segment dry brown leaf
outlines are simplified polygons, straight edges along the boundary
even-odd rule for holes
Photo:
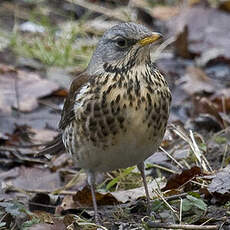
[[[202,174],[200,173],[202,173],[200,168],[196,166],[193,166],[191,169],[185,170],[180,174],[176,174],[170,177],[166,185],[162,190],[163,191],[165,191],[173,189],[178,189],[178,188],[186,183],[195,177]]]
[[[77,192],[75,196],[73,198],[74,202],[76,202],[76,204],[83,206],[92,206],[92,201],[91,190],[87,186],[82,189],[82,190]],[[97,204],[100,205],[111,205],[116,203],[120,203],[109,193],[102,193],[96,192],[96,196]]]
[[[215,179],[214,177],[211,183],[208,187],[209,192],[213,193],[216,192],[222,194],[228,195],[230,198],[230,176],[229,178],[230,172],[230,167],[229,165],[222,170],[218,172],[217,173]]]
[[[32,129],[28,130],[34,134],[31,137],[31,139],[32,143],[36,144],[40,144],[45,143],[54,139],[54,137],[56,137],[58,133],[59,132],[47,129],[36,129],[30,128]]]
[[[12,70],[12,68],[5,66],[0,66],[0,113],[5,115],[10,114],[13,107],[18,109],[20,111],[29,112],[36,108],[38,105],[37,99],[46,96],[50,94],[54,91],[58,90],[59,86],[55,83],[41,78],[35,73],[31,73],[19,70]]]
[[[194,112],[195,115],[200,114],[209,114],[213,116],[218,122],[221,127],[224,128],[224,124],[223,120],[218,111],[218,110],[217,106],[208,99],[209,98],[203,97],[196,97],[193,99],[194,109],[195,107]]]
[[[185,82],[182,86],[182,87],[188,95],[193,95],[197,93],[203,93],[201,92],[211,93],[215,92],[216,88],[216,87],[212,82],[210,78],[208,78],[204,71],[196,67],[188,67],[186,71],[186,73],[182,80],[184,82]]]
[[[152,17],[160,20],[165,21],[169,20],[180,12],[180,8],[176,6],[160,6],[162,5],[152,7],[149,3],[148,5],[148,1],[140,0],[132,0],[132,6],[135,7],[139,8],[148,12]]]
[[[188,28],[189,27],[185,26],[182,32],[178,33],[177,36],[175,43],[175,53],[180,56],[184,58],[191,58],[192,56],[193,55],[189,52],[188,45]]]
[[[176,16],[173,20],[168,20],[168,27],[170,32],[175,35],[181,32],[181,28],[183,28],[186,24],[188,27],[188,34],[189,52],[200,55],[202,53],[212,49],[218,49],[222,51],[222,57],[229,60],[230,58],[230,45],[229,41],[230,33],[230,14],[227,14],[217,9],[198,6],[194,7],[182,9],[180,15]]]
[[[135,201],[138,199],[146,196],[145,192],[144,187],[138,187],[140,188],[130,189],[122,191],[111,192],[111,193],[116,199],[118,201],[121,203],[127,203],[125,202]],[[156,194],[154,194],[154,190],[158,188],[159,187],[161,188],[166,184],[161,180],[156,179],[156,180],[149,183],[148,184],[148,188],[150,195],[150,197],[152,197]]]
[[[223,10],[229,13],[230,11],[230,1],[228,0],[224,0],[226,1],[221,2],[219,6],[219,9]]]
[[[29,167],[21,166],[19,169],[19,174],[16,178],[10,179],[10,182],[17,188],[25,190],[47,190],[52,192],[61,186],[59,175],[56,171],[56,173],[51,173],[49,169],[40,168],[36,167],[31,168]],[[9,181],[8,179],[7,184]],[[15,170],[17,169],[16,167]]]
[[[216,94],[211,97],[212,104],[213,103],[216,107],[217,111],[220,112],[230,113],[230,88],[224,88],[226,89],[219,90]]]

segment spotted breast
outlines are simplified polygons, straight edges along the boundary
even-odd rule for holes
[[[104,66],[105,71],[104,73],[92,78],[83,85],[75,97],[73,112],[74,119],[65,127],[63,134],[63,141],[66,148],[74,158],[78,167],[89,169],[93,171],[108,171],[119,168],[124,168],[138,163],[150,156],[156,149],[162,140],[166,128],[169,112],[171,97],[170,91],[164,78],[160,72],[149,62],[148,62],[135,68],[131,68],[127,71],[108,65]]]

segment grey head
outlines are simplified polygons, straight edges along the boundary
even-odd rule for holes
[[[95,74],[99,74],[104,71],[104,64],[118,65],[124,65],[132,58],[138,59],[137,64],[139,64],[145,60],[146,58],[150,59],[150,45],[162,37],[160,33],[153,32],[144,26],[136,23],[128,22],[130,23],[122,23],[114,26],[105,32],[98,43],[93,55],[87,68],[87,73],[91,75]]]

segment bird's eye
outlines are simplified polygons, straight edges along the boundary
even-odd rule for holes
[[[117,38],[116,41],[117,46],[121,47],[119,48],[123,48],[127,47],[128,43],[127,40],[121,37]]]

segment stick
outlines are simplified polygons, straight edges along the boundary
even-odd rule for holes
[[[156,228],[171,229],[177,229],[194,230],[216,230],[220,227],[216,225],[208,225],[204,226],[198,225],[192,225],[176,224],[160,223],[156,223],[152,221],[148,221],[147,223],[148,227],[152,228]]]

